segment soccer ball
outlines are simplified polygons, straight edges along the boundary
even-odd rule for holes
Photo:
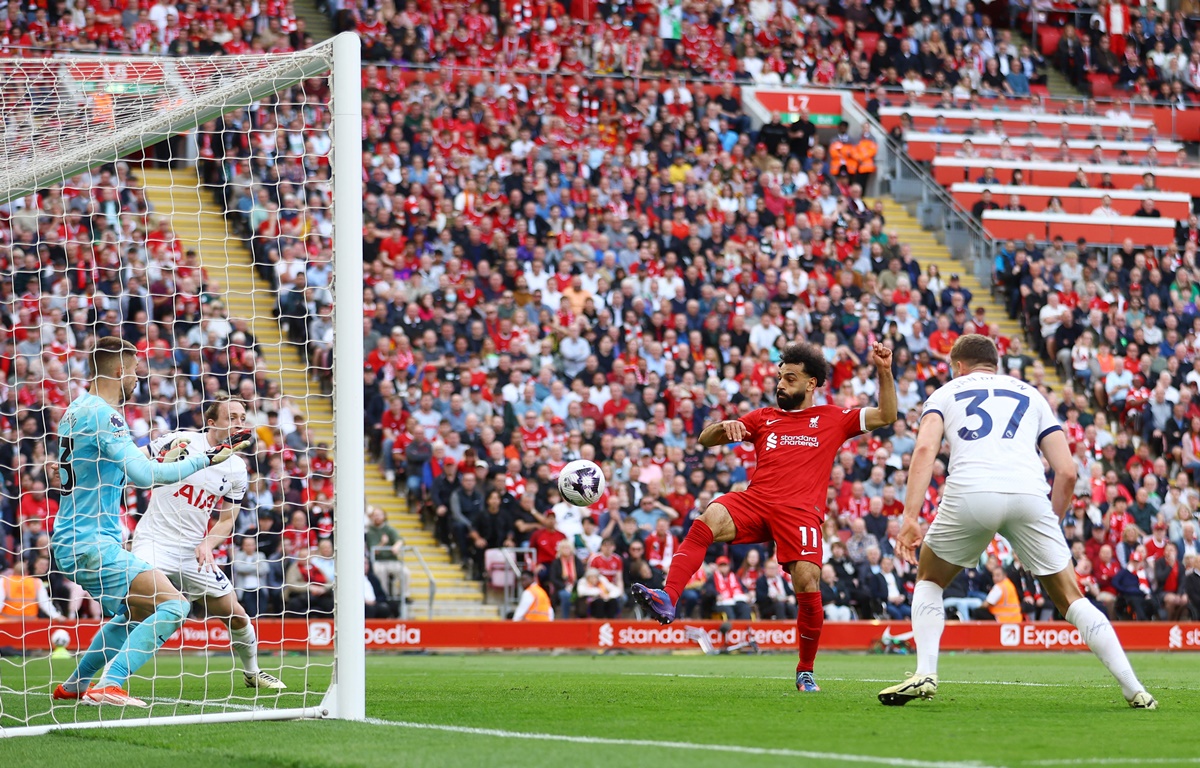
[[[71,638],[69,633],[65,629],[59,628],[51,632],[50,637],[50,641],[53,647],[57,649],[64,649],[69,646]]]
[[[583,507],[591,506],[600,498],[605,489],[605,479],[601,468],[593,462],[586,460],[577,460],[569,463],[563,468],[558,477],[558,487],[563,498],[572,505]]]

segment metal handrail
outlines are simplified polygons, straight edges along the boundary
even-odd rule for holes
[[[436,594],[436,580],[433,573],[419,549],[415,546],[405,545],[400,548],[400,562],[403,569],[405,566],[405,555],[410,552],[415,555],[419,565],[426,575],[428,582],[428,595],[427,618],[432,620],[434,611],[434,605]],[[408,585],[407,578],[403,582],[403,594],[401,604],[401,618],[408,618],[407,599]]]
[[[516,605],[519,600],[520,580],[522,569],[517,560],[518,553],[524,556],[536,554],[536,550],[530,547],[502,547],[500,550],[503,560],[509,571],[513,572],[514,578],[512,584],[505,582],[504,593],[504,604],[503,609],[505,613]]]
[[[994,257],[998,244],[962,205],[956,201],[947,189],[933,179],[930,174],[909,157],[902,144],[891,136],[877,119],[850,98],[850,111],[876,135],[877,144],[885,149],[890,161],[891,171],[888,178],[891,196],[902,204],[919,198],[918,220],[936,232],[940,229],[952,256],[970,266],[982,284],[990,288],[993,284]],[[910,180],[920,185],[920,193],[904,201],[900,193],[901,182]],[[955,226],[959,227],[963,234],[956,237],[951,236]]]

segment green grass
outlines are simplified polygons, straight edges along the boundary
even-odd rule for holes
[[[1182,654],[1134,654],[1132,663],[1162,706],[1158,712],[1130,711],[1101,665],[1089,654],[946,655],[941,662],[942,687],[936,700],[885,709],[874,699],[878,689],[912,669],[913,658],[824,654],[817,664],[822,693],[802,696],[791,686],[791,656],[734,657],[670,656],[395,656],[368,658],[368,723],[313,721],[72,730],[40,737],[0,740],[0,767],[162,766],[200,757],[215,765],[302,768],[325,766],[555,766],[728,766],[776,762],[794,765],[906,765],[915,768],[945,763],[1014,767],[1104,761],[1104,765],[1179,765],[1200,762],[1192,735],[1199,682],[1200,657]],[[198,699],[205,695],[203,669],[209,664],[209,697],[246,694],[226,657],[185,659],[185,675],[152,691],[157,698]],[[287,707],[317,703],[329,677],[326,665],[302,671],[297,656],[266,660],[265,668],[283,663],[282,676],[291,686],[308,690],[284,698]],[[27,663],[22,678],[7,660],[0,663],[0,683],[6,691],[25,681],[48,692],[51,669],[43,659]],[[534,740],[499,734],[417,728],[417,724],[550,735]],[[20,697],[5,693],[0,725],[15,726],[12,715],[24,711]],[[35,714],[49,706],[47,696],[27,698]],[[623,744],[623,739],[687,743],[671,745]],[[150,682],[138,680],[132,692],[151,696]],[[74,706],[55,708],[59,719],[74,717]],[[60,680],[71,664],[59,662],[53,672]],[[170,674],[174,661],[163,659],[159,674]],[[78,708],[81,718],[97,710]],[[179,712],[200,711],[183,704]]]

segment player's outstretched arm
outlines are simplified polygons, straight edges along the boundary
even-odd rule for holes
[[[154,486],[175,483],[199,470],[209,466],[209,457],[205,455],[191,456],[172,463],[162,463],[148,458],[131,440],[127,440],[123,446],[115,444],[110,448],[106,442],[105,457],[122,464],[129,481],[139,488],[150,488]]]
[[[896,555],[911,564],[916,565],[915,549],[920,543],[921,537],[918,519],[932,475],[933,465],[944,437],[944,421],[938,412],[926,412],[921,421],[910,465],[901,530],[897,538]]]
[[[870,361],[876,367],[878,383],[878,407],[865,409],[865,426],[869,431],[893,424],[897,420],[898,406],[898,398],[892,371],[892,351],[882,344],[876,342],[870,356]]]
[[[706,447],[712,447],[741,442],[749,438],[749,433],[744,423],[738,420],[728,420],[713,423],[705,427],[698,439],[699,443]]]
[[[1077,480],[1077,469],[1064,433],[1061,429],[1056,429],[1042,437],[1039,445],[1054,473],[1054,478],[1051,495],[1052,507],[1061,522],[1073,498],[1074,487]]]

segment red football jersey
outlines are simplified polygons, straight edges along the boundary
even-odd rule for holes
[[[751,412],[741,419],[748,432],[748,440],[754,444],[757,461],[754,476],[749,488],[749,492],[767,497],[780,506],[811,509],[823,516],[825,509],[825,501],[832,465],[843,443],[865,431],[863,409],[842,409],[828,404],[795,411],[785,411],[775,408],[762,408]]]
[[[589,562],[589,567],[596,568],[605,578],[615,583],[618,578],[620,578],[623,572],[623,561],[620,555],[615,554],[611,557],[607,558],[600,554],[595,554]]]

